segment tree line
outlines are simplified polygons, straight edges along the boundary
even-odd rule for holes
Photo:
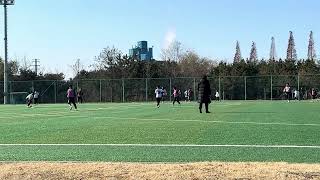
[[[80,83],[86,80],[94,80],[101,79],[105,80],[126,79],[157,79],[161,78],[165,79],[172,78],[191,77],[184,80],[174,82],[170,85],[180,86],[185,88],[194,86],[193,78],[199,78],[204,75],[208,75],[212,85],[212,89],[218,91],[223,95],[225,99],[258,99],[281,98],[281,87],[286,83],[290,83],[293,88],[303,88],[303,91],[307,91],[313,88],[320,88],[320,68],[319,63],[314,59],[305,59],[295,60],[291,59],[267,60],[263,59],[259,60],[245,59],[237,60],[232,63],[211,59],[206,57],[202,57],[193,50],[185,51],[181,48],[181,43],[175,42],[168,49],[162,50],[161,55],[162,60],[140,61],[125,54],[115,47],[107,47],[102,50],[99,55],[94,58],[94,62],[91,66],[90,70],[82,68],[79,64],[75,66],[70,66],[75,73],[73,78],[66,80],[64,73],[41,73],[37,74],[29,67],[25,67],[21,65],[16,61],[9,61],[9,77],[10,81],[30,81],[53,80],[61,82],[59,88],[62,89],[59,93],[63,94],[68,85],[77,82],[85,89],[95,89],[89,95],[96,98],[99,91],[99,83]],[[144,87],[144,81],[132,80],[126,80],[126,85],[130,87],[125,94],[132,97],[132,100],[145,100]],[[29,89],[21,87],[26,85],[22,83],[15,83],[14,91],[26,91]],[[168,82],[162,83],[160,80],[153,83],[150,81],[149,86],[153,88],[158,85],[164,84],[170,89]],[[109,91],[116,91],[121,88],[120,80],[116,85],[110,84],[111,81],[103,86],[116,86]],[[3,81],[3,60],[0,58],[0,81]],[[37,87],[42,90],[52,86],[50,83],[43,83]],[[121,93],[117,93],[115,99],[121,100]],[[49,89],[51,96],[54,92]],[[152,92],[150,88],[150,97],[152,97]]]

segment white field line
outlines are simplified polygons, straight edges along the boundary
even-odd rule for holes
[[[115,120],[119,119],[126,120],[147,121],[158,121],[179,122],[193,122],[206,123],[227,124],[241,124],[262,125],[271,125],[292,126],[313,126],[320,127],[320,124],[307,123],[307,124],[290,123],[286,123],[270,122],[271,123],[265,122],[253,122],[247,121],[249,122],[243,121],[209,121],[190,119],[165,119],[147,118],[143,118],[123,117],[107,117],[109,116],[104,117],[84,116],[80,115],[54,114],[28,114],[23,116],[32,117],[44,117],[60,119],[61,118],[81,118],[108,119],[115,119]],[[13,115],[14,116],[6,117],[0,117],[0,119],[6,119],[6,118],[10,119],[18,117],[22,117],[21,116],[17,116]]]
[[[0,146],[43,146],[41,147],[48,146],[64,146],[68,147],[75,146],[96,146],[117,147],[221,147],[242,148],[303,148],[316,149],[320,149],[320,146],[294,145],[254,145],[234,144],[236,145],[229,144],[225,145],[221,144],[212,145],[206,144],[203,145],[199,144],[0,144]]]
[[[254,122],[239,122],[235,121],[231,122],[225,121],[207,121],[190,119],[190,120],[185,119],[181,120],[170,119],[166,119],[142,118],[121,117],[95,117],[93,118],[105,119],[103,118],[110,119],[118,119],[143,121],[163,121],[182,122],[195,122],[208,123],[212,123],[231,124],[244,124],[263,125],[274,125],[293,126],[320,126],[320,124],[299,124],[283,123],[279,123],[273,122],[275,123]]]

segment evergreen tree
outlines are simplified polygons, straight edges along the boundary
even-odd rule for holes
[[[308,59],[311,60],[315,60],[316,58],[315,46],[314,44],[313,33],[311,30],[309,38],[308,53]]]
[[[277,60],[277,57],[275,43],[275,39],[273,36],[271,39],[272,43],[271,41],[270,55],[270,60],[274,61]]]
[[[242,59],[241,54],[240,46],[238,40],[236,43],[236,52],[234,58],[234,63],[239,63],[241,60]]]
[[[258,59],[257,54],[257,50],[255,42],[252,42],[252,45],[250,55],[249,61],[252,62],[256,62]]]
[[[290,36],[288,41],[287,56],[287,60],[295,60],[293,61],[297,60],[297,54],[296,52],[294,39],[292,31],[290,31]]]

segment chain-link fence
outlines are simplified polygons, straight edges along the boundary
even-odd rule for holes
[[[39,92],[40,96],[39,99],[41,103],[62,103],[66,102],[66,92],[70,84],[77,90],[82,89],[83,95],[84,102],[142,102],[155,100],[155,88],[158,86],[165,88],[168,95],[164,98],[168,101],[172,100],[172,96],[173,87],[177,87],[181,92],[182,100],[184,91],[191,89],[193,92],[191,99],[196,101],[198,92],[197,88],[200,78],[155,78],[139,79],[92,80],[57,81],[9,81],[10,103],[24,102],[25,94],[35,91]],[[286,83],[289,83],[292,91],[299,90],[299,99],[306,99],[311,98],[311,91],[313,87],[316,91],[320,89],[320,75],[280,75],[276,76],[238,76],[210,77],[209,79],[211,86],[213,98],[215,93],[218,91],[222,100],[278,100],[283,99],[283,89]],[[3,82],[0,82],[0,101],[3,102]]]

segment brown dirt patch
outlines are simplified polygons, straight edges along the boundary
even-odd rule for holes
[[[154,164],[132,163],[63,163],[31,162],[29,163],[0,163],[0,179],[184,179],[265,179],[320,179],[320,164],[299,164],[277,163],[222,163],[218,162],[175,164]]]

